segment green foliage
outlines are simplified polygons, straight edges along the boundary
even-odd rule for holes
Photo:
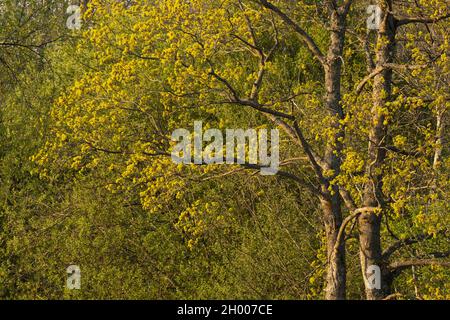
[[[305,183],[277,177],[259,177],[237,166],[186,166],[174,164],[170,158],[172,130],[192,127],[194,121],[202,118],[207,128],[273,128],[271,118],[233,100],[250,96],[263,105],[296,118],[312,148],[320,153],[328,146],[339,128],[331,126],[336,120],[324,107],[323,71],[318,60],[311,55],[298,35],[272,12],[253,1],[180,1],[176,0],[138,1],[127,7],[115,0],[91,0],[83,12],[87,28],[69,33],[64,29],[66,3],[49,1],[45,7],[38,1],[3,1],[0,7],[0,169],[0,299],[322,299],[327,261],[327,241],[319,198],[306,187],[320,183],[304,156],[304,151],[283,132],[280,150],[285,170],[300,177]],[[449,75],[447,23],[437,24],[428,34],[425,27],[404,29],[398,62],[414,65],[432,64],[422,68],[406,68],[395,78],[392,99],[379,110],[374,110],[370,79],[360,93],[354,90],[367,74],[367,60],[359,40],[368,34],[360,22],[366,19],[364,5],[353,6],[348,23],[349,33],[344,53],[342,83],[345,134],[338,142],[343,144],[341,171],[331,183],[348,190],[360,207],[369,177],[368,134],[373,125],[372,112],[381,113],[389,129],[386,138],[390,151],[377,174],[383,177],[383,192],[389,205],[384,210],[381,237],[384,247],[422,233],[428,239],[393,254],[394,260],[429,256],[448,249],[450,161],[448,151],[448,129],[439,142],[436,118],[448,124],[448,83]],[[438,266],[408,269],[393,283],[393,289],[407,299],[450,299],[449,270]],[[328,12],[314,1],[285,2],[273,1],[303,26],[324,53],[329,45]],[[364,286],[360,270],[357,228],[353,227],[347,240],[348,298],[364,299]],[[66,289],[66,267],[79,264],[82,275],[82,290]],[[429,16],[438,17],[443,9],[442,1],[420,2]],[[261,88],[254,88],[260,72],[265,73]],[[324,171],[325,177],[334,177],[336,172]],[[435,159],[437,150],[442,150],[438,163]],[[405,9],[412,16],[416,10]]]

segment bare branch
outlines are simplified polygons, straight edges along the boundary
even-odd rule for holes
[[[450,13],[445,15],[437,18],[431,18],[411,17],[406,17],[396,18],[397,22],[396,23],[397,27],[398,27],[414,23],[430,24],[440,22],[440,21],[448,19],[450,17]]]
[[[404,65],[398,64],[388,63],[378,67],[375,69],[360,82],[356,88],[356,95],[360,95],[366,84],[371,80],[384,71],[390,69],[404,71],[422,69],[428,66],[424,65]]]
[[[286,24],[293,28],[294,31],[297,32],[305,43],[310,52],[324,65],[326,64],[326,59],[320,49],[312,38],[300,25],[295,22],[285,13],[279,8],[270,2],[266,0],[257,0],[261,5],[272,11],[278,15]]]
[[[315,195],[320,194],[320,190],[309,182],[301,178],[296,175],[286,171],[279,170],[276,174],[278,176],[290,179],[294,181],[307,188]],[[260,165],[250,164],[242,164],[241,166],[248,169],[260,170],[266,168],[266,167]]]
[[[353,211],[357,210],[356,204],[351,195],[346,189],[340,186],[339,185],[339,190],[341,197],[344,201],[345,204],[348,210]]]
[[[343,243],[346,235],[346,229],[349,223],[353,220],[357,218],[358,218],[361,213],[362,212],[355,211],[349,216],[345,218],[339,230],[335,244],[333,251],[331,254],[335,256],[338,252],[339,248]]]
[[[321,182],[321,183],[325,183],[326,181],[322,173],[323,169],[319,163],[322,162],[317,155],[313,152],[312,148],[304,136],[303,133],[298,124],[297,121],[294,121],[294,128],[296,135],[300,141],[301,145],[307,156],[316,174]]]
[[[416,267],[425,266],[435,266],[450,267],[450,261],[446,261],[433,259],[410,259],[412,260],[408,260],[399,262],[395,262],[389,265],[388,268],[391,272],[395,272],[397,273],[414,266]]]
[[[362,213],[367,212],[372,212],[380,209],[377,207],[366,207],[362,208],[359,208],[355,210],[352,214],[345,218],[341,225],[340,229],[339,229],[334,248],[332,255],[336,255],[340,247],[344,241],[346,234],[346,229],[350,222],[359,217]]]
[[[387,296],[384,298],[382,299],[387,301],[390,300],[396,300],[402,297],[403,297],[403,295],[399,293],[395,293],[391,294]]]
[[[217,80],[225,85],[228,89],[232,95],[232,97],[228,103],[251,107],[252,108],[263,113],[268,114],[290,120],[294,120],[295,118],[294,116],[278,111],[270,109],[259,103],[253,100],[245,99],[240,99],[238,92],[234,88],[227,80],[220,76],[213,70],[208,73]]]
[[[393,254],[400,249],[406,246],[412,245],[420,242],[428,240],[433,238],[433,235],[423,234],[412,237],[405,239],[400,240],[396,242],[389,247],[384,251],[382,255],[384,260],[386,260]]]
[[[346,0],[343,5],[340,9],[340,13],[342,16],[346,16],[350,10],[351,6],[353,2],[353,0]]]

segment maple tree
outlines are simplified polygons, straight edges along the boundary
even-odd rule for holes
[[[449,179],[448,132],[445,128],[448,121],[448,3],[444,0],[406,2],[386,0],[374,1],[382,9],[377,30],[367,30],[367,1],[343,1],[189,0],[120,1],[90,0],[83,10],[83,29],[74,32],[78,38],[75,46],[63,45],[55,49],[54,55],[64,53],[64,62],[58,67],[74,77],[51,106],[42,145],[32,157],[40,180],[56,182],[60,179],[99,179],[112,198],[120,199],[154,217],[175,214],[173,228],[182,234],[188,250],[193,251],[205,241],[215,237],[213,230],[226,230],[233,240],[240,207],[247,206],[252,214],[265,214],[256,204],[263,197],[271,206],[278,202],[288,215],[300,216],[303,209],[293,204],[295,200],[308,203],[321,226],[316,236],[322,243],[316,250],[310,278],[311,287],[323,276],[324,287],[309,289],[313,298],[344,299],[356,290],[348,284],[358,281],[367,299],[384,299],[397,296],[396,282],[407,276],[417,288],[417,268],[423,267],[427,276],[439,283],[448,276]],[[280,128],[281,167],[277,178],[252,176],[258,166],[186,165],[174,163],[170,157],[173,131],[180,128],[191,128],[196,120],[203,120],[205,128]],[[432,285],[426,286],[427,297],[448,298],[448,283],[436,290]],[[373,267],[380,268],[380,288],[371,284]],[[346,260],[355,261],[355,251],[359,258],[359,276]],[[235,182],[250,193],[235,197]],[[257,190],[245,182],[249,177],[262,188]],[[283,197],[283,187],[299,190]]]

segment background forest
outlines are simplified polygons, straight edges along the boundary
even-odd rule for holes
[[[449,75],[449,0],[101,0],[70,1],[58,0],[0,0],[0,299],[450,299],[450,232]],[[172,131],[181,127],[191,130],[198,119],[208,128],[279,128],[281,167],[277,176],[264,176],[247,165],[177,165],[170,159]],[[77,264],[81,269],[81,290],[68,290],[66,267]],[[74,28],[75,11],[67,11],[70,5],[81,5],[81,29]],[[370,284],[379,269],[380,287]]]

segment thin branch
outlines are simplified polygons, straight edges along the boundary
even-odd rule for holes
[[[321,165],[318,163],[322,162],[319,158],[314,152],[304,136],[302,131],[297,122],[298,121],[294,121],[294,129],[303,149],[304,149],[305,152],[316,174],[321,182],[325,184],[326,180],[323,175],[323,169]]]
[[[311,183],[292,173],[283,170],[279,170],[274,174],[277,176],[283,177],[291,180],[296,182],[305,187],[311,192],[316,195],[320,194],[320,190],[315,186]],[[256,170],[260,170],[270,168],[269,166],[265,166],[257,164],[245,163],[239,163],[241,159],[235,158],[234,163],[245,169]],[[228,172],[223,175],[228,175],[233,173],[240,172],[236,170]],[[197,165],[201,166],[208,165],[205,161]]]
[[[369,212],[373,212],[380,209],[377,207],[365,207],[363,208],[359,208],[355,210],[352,214],[345,218],[341,225],[339,230],[338,233],[333,251],[331,254],[335,256],[337,255],[339,248],[343,243],[346,237],[346,229],[350,222],[359,217],[362,213]]]
[[[389,265],[388,268],[391,272],[393,272],[397,273],[414,266],[416,267],[425,266],[435,266],[450,267],[450,261],[446,261],[433,259],[409,259],[411,260],[407,260],[399,262],[395,262]]]
[[[293,28],[294,31],[297,32],[305,43],[310,52],[323,64],[321,65],[326,65],[326,58],[310,35],[298,24],[295,22],[285,13],[279,8],[270,2],[266,0],[257,0],[261,5],[277,14],[286,24]]]
[[[439,17],[435,18],[431,18],[411,17],[405,17],[397,18],[396,24],[397,26],[398,27],[414,23],[431,24],[436,23],[449,18],[450,14],[446,14],[446,15]]]
[[[208,73],[217,80],[225,85],[228,89],[232,95],[229,103],[241,105],[250,107],[263,113],[269,114],[290,120],[294,120],[296,118],[293,116],[285,113],[270,109],[259,103],[255,101],[246,99],[241,99],[237,91],[233,87],[227,80],[220,76],[213,70]]]
[[[348,210],[349,210],[352,212],[356,210],[357,210],[357,208],[354,200],[349,191],[344,188],[340,186],[339,189],[340,194],[342,199],[343,199],[346,206]]]
[[[403,297],[403,295],[399,293],[395,293],[391,294],[387,296],[384,298],[382,299],[387,301],[390,300],[396,300],[402,297]]]
[[[346,0],[343,5],[340,9],[340,14],[345,17],[348,13],[350,10],[351,6],[353,2],[353,0]]]
[[[311,192],[315,194],[319,194],[320,190],[319,189],[308,182],[302,179],[296,175],[292,173],[286,171],[278,170],[276,174],[278,176],[290,179],[308,188]],[[254,164],[250,164],[246,163],[247,164],[239,164],[243,167],[247,169],[260,170],[269,167]]]
[[[428,66],[424,65],[404,65],[389,63],[380,66],[375,69],[360,82],[356,88],[356,94],[359,96],[367,83],[378,75],[386,70],[390,69],[403,71],[407,71],[421,69],[422,69]]]
[[[386,249],[385,250],[382,255],[383,259],[385,260],[390,259],[388,258],[397,251],[406,246],[412,245],[420,242],[428,240],[433,238],[433,235],[423,234],[421,234],[416,236],[405,239],[399,240]]]
[[[346,229],[350,222],[358,218],[361,214],[361,212],[356,211],[352,213],[352,214],[345,218],[339,230],[333,251],[331,254],[334,256],[338,255],[337,254],[339,249],[343,243],[346,235]]]

